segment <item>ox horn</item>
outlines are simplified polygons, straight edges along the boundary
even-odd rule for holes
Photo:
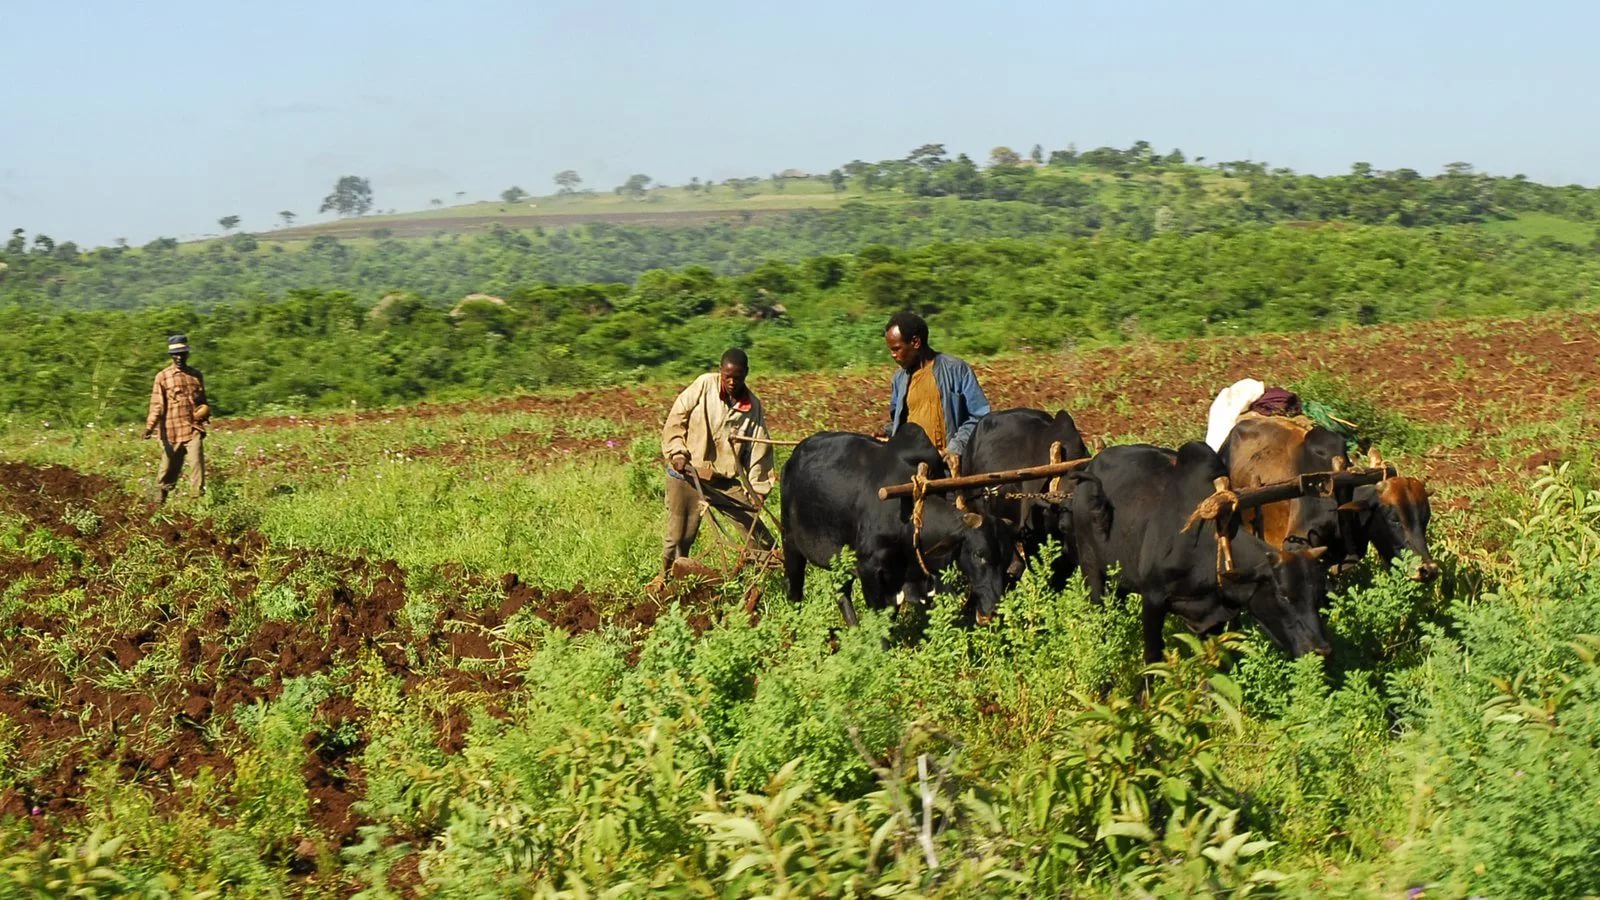
[[[1383,465],[1383,460],[1379,451],[1374,447],[1368,449],[1368,463],[1371,468],[1381,468]]]
[[[1349,461],[1347,457],[1343,455],[1339,455],[1332,458],[1332,470],[1335,472],[1342,472],[1348,469],[1349,465]]]

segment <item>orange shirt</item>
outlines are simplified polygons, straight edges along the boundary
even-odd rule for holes
[[[945,423],[940,391],[934,375],[933,359],[929,358],[911,375],[906,396],[906,421],[914,422],[923,428],[936,448],[942,453],[946,446]]]

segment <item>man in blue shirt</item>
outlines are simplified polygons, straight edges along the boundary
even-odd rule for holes
[[[891,385],[890,415],[886,433],[891,436],[907,421],[915,422],[923,428],[948,464],[952,474],[959,473],[959,460],[979,420],[990,412],[989,403],[970,366],[959,358],[933,350],[928,344],[928,326],[921,317],[909,312],[900,312],[891,317],[885,329],[885,340],[891,356],[899,366]]]

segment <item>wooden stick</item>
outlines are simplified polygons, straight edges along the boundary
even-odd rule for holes
[[[941,493],[966,488],[1018,482],[1038,478],[1052,478],[1085,466],[1091,461],[1088,457],[1064,462],[1011,470],[975,474],[927,481],[926,490],[930,493]],[[881,501],[895,497],[906,496],[913,494],[913,484],[907,483],[879,488],[878,495]]]
[[[1376,483],[1395,475],[1393,466],[1386,465],[1381,468],[1347,470],[1335,473],[1310,473],[1289,481],[1278,482],[1235,490],[1239,498],[1237,506],[1241,509],[1256,507],[1279,501],[1297,499],[1317,492],[1316,485],[1323,478],[1331,478],[1336,488]]]
[[[785,440],[765,439],[740,435],[732,435],[729,440],[750,443],[777,446],[796,446],[801,441],[795,440]]]

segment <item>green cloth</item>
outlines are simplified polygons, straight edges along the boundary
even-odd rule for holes
[[[1357,434],[1355,429],[1336,419],[1337,411],[1325,404],[1314,400],[1302,400],[1302,407],[1304,414],[1322,427],[1338,434],[1344,438],[1348,444],[1357,442]]]

